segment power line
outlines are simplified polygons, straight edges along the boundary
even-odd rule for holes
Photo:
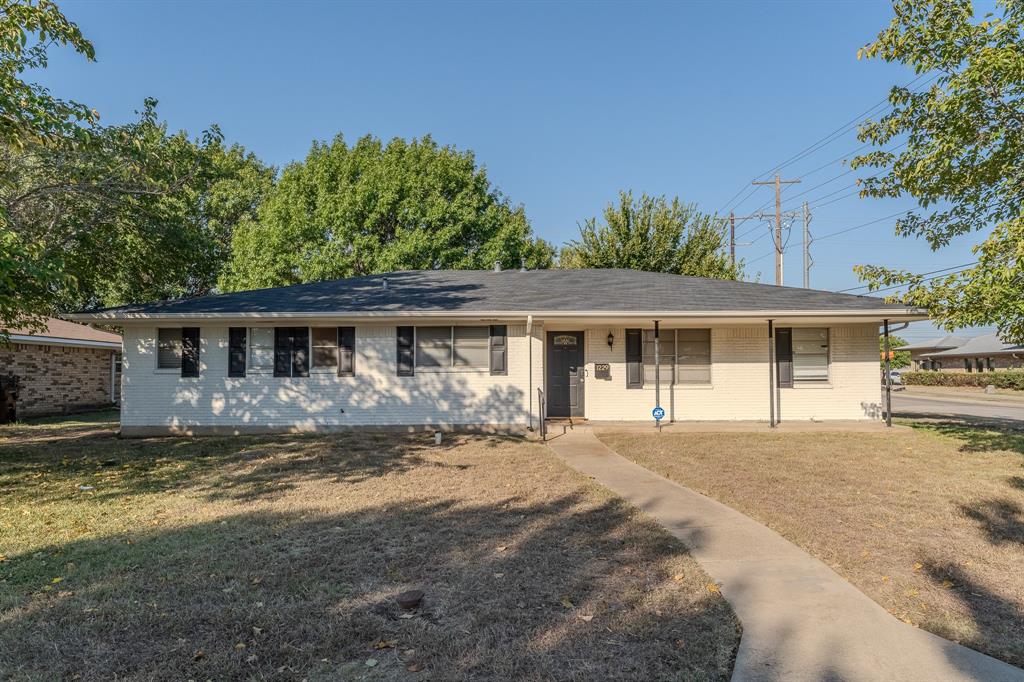
[[[811,205],[812,208],[817,208],[831,204],[850,197],[855,196],[860,194],[860,189],[829,200]],[[856,183],[846,186],[818,198],[818,201],[832,196],[837,193],[842,192],[852,187],[856,187]]]
[[[846,132],[854,126],[862,122],[862,120],[876,109],[887,104],[889,100],[888,96],[835,130],[777,166],[756,177],[763,177],[777,172],[838,139],[838,136]],[[902,87],[908,89],[922,79],[926,74],[921,74]],[[940,74],[935,74],[925,85],[937,78]]]
[[[776,166],[755,177],[757,179],[777,172],[823,148],[834,141],[860,123],[877,109],[887,104],[889,100],[887,96],[846,123],[803,149]],[[754,193],[749,193],[737,202],[736,199],[745,192],[745,183],[725,204],[716,214],[720,215],[729,210],[733,210],[747,200]],[[871,144],[870,142],[863,145],[831,162],[806,173],[802,177],[814,173]],[[926,76],[921,73],[902,87],[909,89]],[[938,78],[940,74],[935,74],[922,84],[922,89]]]
[[[918,281],[915,285],[925,282],[944,277],[955,275],[965,271],[977,263],[974,263],[962,268],[962,269],[926,277]],[[872,294],[884,292],[902,288],[911,285],[908,283],[903,283],[873,290],[868,292]],[[842,290],[840,293],[849,290]]]
[[[901,211],[891,215],[880,218],[857,225],[832,232],[816,238],[817,241],[830,238],[837,235],[842,234],[865,227],[896,217],[906,215],[912,213],[914,209],[908,209],[910,210]]]
[[[938,273],[946,273],[931,277],[927,277],[924,281],[958,273],[945,271],[956,270],[960,272],[978,264],[978,261],[975,262],[948,267],[923,273],[916,276],[922,276],[935,275]],[[837,291],[837,293],[844,293],[866,288],[870,289],[870,285],[862,285]],[[892,289],[899,288],[907,284],[900,284],[885,288]],[[878,289],[871,292],[882,291],[885,289]]]

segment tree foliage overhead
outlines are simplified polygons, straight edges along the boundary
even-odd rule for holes
[[[93,46],[85,39],[76,25],[71,22],[48,0],[33,1],[0,0],[0,146],[6,149],[21,149],[30,144],[73,144],[89,136],[81,124],[95,121],[96,115],[86,106],[56,98],[45,87],[24,81],[23,76],[27,70],[45,68],[48,61],[48,49],[54,45],[68,46],[88,59],[94,59]],[[40,326],[42,312],[48,305],[52,288],[66,281],[59,262],[40,260],[42,246],[10,230],[5,210],[0,206],[0,340],[6,337],[5,329],[16,326]]]
[[[970,0],[894,0],[895,18],[874,42],[861,49],[861,56],[909,65],[920,75],[934,75],[934,81],[922,93],[898,86],[890,91],[891,113],[861,126],[860,138],[877,146],[905,140],[903,151],[874,151],[854,159],[852,166],[881,169],[879,174],[866,180],[861,195],[875,197],[913,196],[921,207],[896,222],[897,235],[924,238],[934,251],[946,247],[955,237],[983,229],[991,232],[974,250],[978,262],[964,271],[931,279],[907,271],[874,266],[858,266],[859,274],[874,287],[906,283],[909,287],[902,301],[929,308],[947,328],[995,324],[1007,339],[1024,342],[1024,142],[1024,3],[1008,0],[997,2],[998,14],[976,19]]]
[[[736,280],[742,276],[742,264],[732,265],[727,251],[728,237],[722,222],[707,214],[702,213],[692,204],[684,204],[677,198],[653,197],[643,194],[636,200],[631,192],[620,192],[618,204],[609,203],[604,210],[602,223],[596,218],[589,218],[580,227],[580,239],[572,241],[562,249],[559,267],[572,268],[619,268]]]
[[[514,207],[491,186],[484,170],[477,166],[473,153],[440,146],[429,136],[409,141],[396,138],[386,144],[367,135],[350,147],[340,135],[330,143],[315,143],[304,161],[287,167],[259,210],[257,219],[243,223],[234,234],[232,259],[219,284],[227,291],[301,283],[405,269],[485,269],[499,262],[505,267],[549,268],[554,252],[547,243],[534,237],[522,207]]]
[[[73,145],[30,143],[22,148],[0,147],[0,204],[9,228],[23,243],[36,244],[36,262],[58,263],[65,280],[52,286],[49,308],[59,310],[208,294],[228,257],[233,229],[239,221],[251,217],[273,180],[273,171],[237,146],[225,147],[216,128],[204,133],[200,140],[191,140],[183,131],[171,135],[156,115],[155,102],[148,99],[138,121],[120,126],[94,127],[87,141]]]
[[[74,23],[70,22],[50,0],[0,0],[0,143],[19,147],[30,142],[49,142],[62,141],[69,137],[84,137],[85,132],[79,124],[95,122],[99,115],[83,104],[57,98],[40,85],[23,81],[25,71],[45,68],[48,63],[48,50],[52,45],[68,46],[91,61],[95,59],[94,48]]]

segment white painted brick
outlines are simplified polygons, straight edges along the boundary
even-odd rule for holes
[[[527,334],[523,325],[509,327],[508,376],[491,376],[487,370],[432,372],[419,369],[414,377],[396,377],[395,327],[378,325],[356,326],[356,377],[344,377],[313,371],[308,378],[275,378],[269,373],[237,378],[227,377],[227,327],[201,326],[200,377],[191,379],[156,371],[154,327],[125,327],[122,423],[127,426],[231,426],[288,427],[430,424],[528,424],[528,411],[537,409],[536,388],[544,385],[544,341],[546,329],[535,323],[531,337],[533,349],[533,390],[531,396]],[[712,330],[712,384],[708,387],[662,387],[662,404],[676,420],[766,420],[768,415],[768,347],[764,327],[725,327]],[[877,324],[831,326],[831,381],[827,387],[782,389],[782,419],[878,419],[880,402]],[[654,387],[632,390],[625,389],[625,329],[613,327],[614,349],[607,348],[608,327],[585,329],[586,362],[589,373],[585,390],[586,417],[593,420],[648,420],[654,403]],[[604,382],[594,378],[594,363],[610,363],[612,379]]]

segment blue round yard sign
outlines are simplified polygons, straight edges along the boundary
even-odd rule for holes
[[[655,419],[659,421],[663,419],[665,415],[665,411],[662,407],[658,406],[652,410],[652,414]]]

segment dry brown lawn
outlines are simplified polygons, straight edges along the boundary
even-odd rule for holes
[[[900,619],[1015,664],[1024,667],[1024,434],[987,431],[955,424],[936,424],[884,433],[797,433],[645,434],[609,432],[600,436],[611,448],[647,467],[741,511],[771,527],[829,565]]]
[[[728,679],[740,634],[732,611],[677,541],[632,508],[561,464],[543,446],[511,438],[452,436],[439,448],[426,436],[360,435],[118,440],[111,415],[0,429],[0,679],[36,679],[468,680]],[[419,610],[403,612],[393,598],[409,588],[427,593]]]

